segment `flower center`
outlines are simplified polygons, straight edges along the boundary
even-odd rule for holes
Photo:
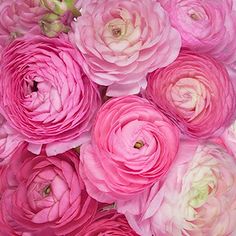
[[[206,186],[199,186],[197,187],[192,189],[191,192],[192,190],[192,196],[193,194],[191,201],[190,199],[190,204],[193,208],[197,208],[204,204],[207,200],[209,195],[209,190],[208,185],[204,185]]]
[[[37,81],[33,81],[33,85],[31,86],[32,92],[37,92],[38,90],[38,86],[37,88],[38,82]]]
[[[198,21],[200,19],[198,15],[196,13],[192,13],[191,15],[190,13],[190,16],[193,20]]]
[[[122,32],[121,30],[122,29],[117,27],[116,29],[115,26],[112,30],[112,35],[116,38],[120,37]]]
[[[171,96],[173,104],[179,108],[177,109],[181,109],[190,111],[194,111],[196,110],[198,115],[201,112],[204,107],[204,103],[206,94],[206,89],[203,84],[196,79],[192,78],[183,78],[176,82],[174,86],[171,89]]]
[[[52,186],[48,185],[43,189],[43,196],[46,197],[51,193],[51,187]]]
[[[134,146],[134,148],[139,149],[141,149],[144,145],[143,141],[140,140],[136,142]]]

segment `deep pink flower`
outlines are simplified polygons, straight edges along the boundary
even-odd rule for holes
[[[124,215],[120,214],[115,210],[107,210],[98,212],[97,213],[92,223],[87,227],[85,229],[81,234],[81,235],[86,236],[92,236],[99,235],[103,236],[108,235],[131,236],[139,236],[135,232],[129,225]]]
[[[0,67],[0,95],[1,99],[0,104],[4,113],[4,116],[11,126],[21,134],[26,141],[30,143],[29,149],[35,153],[40,153],[42,144],[46,144],[46,151],[48,155],[53,155],[63,152],[79,145],[88,139],[89,132],[92,125],[92,120],[100,103],[100,97],[98,89],[88,78],[84,73],[83,68],[86,67],[82,58],[76,49],[64,38],[57,38],[51,39],[44,37],[36,36],[32,38],[17,39],[9,45],[3,53],[3,57]]]
[[[191,235],[192,236],[207,235],[211,236],[216,235],[218,236],[235,235],[236,215],[236,164],[234,159],[222,146],[212,143],[206,143],[199,145],[196,143],[186,142],[181,145],[175,162],[169,172],[167,176],[159,186],[156,184],[151,188],[131,201],[125,203],[121,201],[118,205],[118,210],[126,215],[129,223],[139,234],[147,236]]]
[[[21,138],[20,134],[10,127],[7,122],[1,114],[0,115],[0,165],[4,165],[5,164],[9,161],[13,154],[16,148],[22,143],[23,143],[22,136]]]
[[[93,218],[97,210],[97,202],[88,196],[80,176],[79,169],[79,160],[75,152],[71,151],[51,157],[47,157],[43,152],[37,156],[31,153],[27,150],[26,145],[22,145],[17,151],[9,165],[5,166],[1,173],[1,211],[5,223],[14,230],[15,233],[22,232],[31,232],[37,234],[37,232],[48,228],[57,235],[77,235]]]
[[[77,18],[77,21],[72,24],[72,32],[70,32],[70,38],[76,44],[78,48],[83,54],[86,61],[89,66],[89,74],[92,80],[101,85],[108,86],[107,96],[118,96],[139,93],[140,88],[146,88],[146,74],[158,68],[166,66],[176,59],[181,45],[180,34],[170,26],[168,16],[159,3],[153,0],[136,0],[92,0],[85,3],[82,7],[82,16]]]
[[[225,63],[230,64],[236,61],[236,12],[233,6],[234,0],[161,0],[159,1],[168,13],[172,24],[180,33],[183,41],[183,46],[197,51],[206,53]]]
[[[92,142],[81,146],[80,153],[81,163],[80,167],[82,177],[85,182],[86,188],[89,194],[100,202],[111,202],[118,199],[130,199],[135,195],[143,191],[154,183],[160,180],[167,172],[170,167],[178,149],[179,138],[179,134],[176,127],[159,111],[145,99],[135,96],[129,96],[108,100],[98,112],[92,132]]]
[[[146,97],[150,99],[159,107],[179,126],[183,133],[195,138],[205,138],[216,134],[216,131],[220,131],[229,124],[235,112],[235,93],[228,74],[223,65],[219,63],[214,59],[204,54],[198,54],[187,50],[183,50],[175,61],[170,65],[162,69],[159,69],[149,74],[148,80],[148,84],[146,92]]]

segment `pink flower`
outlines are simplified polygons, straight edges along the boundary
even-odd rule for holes
[[[183,42],[183,46],[197,51],[206,53],[228,64],[236,62],[236,12],[233,6],[233,0],[203,0],[161,0],[160,2],[169,14],[171,24],[180,32]]]
[[[224,143],[231,152],[233,153],[234,157],[236,157],[236,119],[224,132],[221,137]]]
[[[9,161],[13,154],[16,148],[23,142],[21,136],[14,130],[10,127],[2,115],[0,115],[0,165],[4,165],[5,164]]]
[[[155,185],[144,194],[126,204],[122,203],[118,206],[118,210],[125,213],[129,223],[136,231],[136,232],[146,236],[156,235],[160,236],[175,235],[189,235],[193,236],[214,235],[221,236],[234,235],[236,220],[236,164],[233,158],[221,146],[211,143],[207,143],[200,145],[189,142],[181,144],[176,160],[162,184],[161,187]]]
[[[146,96],[150,99],[168,115],[179,126],[183,133],[194,138],[205,138],[211,136],[229,124],[235,111],[235,93],[228,74],[222,64],[221,64],[204,54],[197,54],[191,51],[183,50],[175,61],[170,65],[162,69],[157,70],[150,74],[148,78],[148,84],[146,92]]]
[[[167,15],[159,3],[153,0],[146,0],[144,5],[143,0],[92,0],[82,6],[82,16],[77,18],[77,21],[72,24],[72,31],[70,35],[71,40],[76,44],[78,48],[83,54],[87,64],[89,65],[89,74],[92,80],[101,85],[108,86],[107,96],[118,96],[139,93],[140,88],[146,88],[146,74],[158,68],[166,66],[176,59],[181,45],[180,34],[170,26],[169,20]]]
[[[0,52],[2,47],[4,47],[10,42],[17,37],[32,33],[33,34],[40,34],[41,30],[40,29],[39,21],[47,11],[40,6],[40,0],[1,0],[0,3]]]
[[[14,230],[16,234],[22,232],[31,232],[37,235],[37,231],[42,231],[47,228],[54,231],[55,235],[77,235],[93,218],[97,210],[97,202],[88,196],[80,176],[79,169],[79,160],[77,155],[72,151],[47,158],[44,152],[37,156],[31,153],[26,149],[26,145],[22,145],[14,155],[14,159],[2,170],[1,177],[1,191],[2,195],[1,202],[1,210],[5,223]]]
[[[81,162],[80,168],[82,177],[85,182],[86,188],[89,194],[94,198],[101,202],[112,202],[118,199],[130,199],[135,195],[143,191],[154,183],[158,181],[166,174],[174,159],[178,148],[179,137],[177,129],[171,123],[167,118],[145,99],[132,95],[124,97],[108,100],[98,112],[92,132],[92,142],[81,146],[80,154]]]
[[[80,234],[84,236],[107,235],[111,235],[128,236],[138,236],[129,225],[124,215],[120,214],[115,210],[105,210],[107,211],[102,211],[97,213],[92,223],[87,227],[86,226],[85,230]]]
[[[88,78],[83,71],[83,67],[86,67],[82,58],[76,49],[66,40],[62,38],[58,39],[51,39],[44,37],[36,36],[33,38],[27,38],[15,40],[3,53],[3,57],[0,68],[0,95],[1,99],[0,104],[4,112],[4,115],[9,124],[23,136],[26,141],[30,143],[29,150],[39,155],[42,144],[46,144],[46,151],[48,155],[53,155],[63,152],[79,145],[88,139],[88,135],[90,131],[93,117],[100,103],[100,97],[98,89]]]

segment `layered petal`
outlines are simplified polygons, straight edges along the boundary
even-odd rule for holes
[[[169,64],[176,59],[181,45],[180,34],[170,26],[169,20],[167,15],[158,2],[151,0],[146,0],[145,3],[141,0],[104,0],[98,1],[94,0],[84,4],[82,8],[82,15],[72,25],[72,31],[69,33],[71,41],[73,41],[84,56],[85,60],[89,67],[89,74],[92,80],[101,85],[109,86],[107,93],[108,96],[119,96],[139,93],[140,89],[146,87],[146,74],[157,68],[163,67]]]
[[[82,145],[80,149],[80,154],[81,162],[80,167],[82,176],[89,194],[99,201],[108,203],[118,199],[131,199],[137,194],[144,191],[147,187],[160,180],[167,172],[170,167],[178,149],[179,135],[177,128],[158,110],[148,101],[137,96],[127,96],[119,98],[108,100],[98,112],[92,132],[92,138],[90,143]]]
[[[187,50],[182,50],[178,58],[170,65],[162,69],[159,69],[149,74],[148,79],[148,84],[147,89],[144,93],[146,97],[152,101],[168,116],[178,125],[184,135],[190,136],[194,138],[206,138],[215,135],[219,135],[230,123],[234,117],[235,113],[235,94],[232,82],[225,68],[222,64],[205,54],[200,54]]]
[[[27,150],[26,145],[22,145],[14,155],[14,161],[11,161],[8,166],[3,167],[1,174],[1,190],[2,196],[0,205],[5,225],[13,231],[17,235],[32,235],[43,235],[39,232],[47,231],[54,235],[78,235],[81,230],[92,220],[97,210],[97,202],[88,195],[79,173],[79,159],[75,152],[71,151],[51,157],[47,157],[44,152],[37,156],[31,153]]]
[[[1,106],[3,110],[4,116],[8,122],[18,133],[22,135],[24,140],[30,143],[29,148],[32,152],[39,154],[43,144],[46,144],[46,151],[48,155],[53,155],[64,152],[79,145],[88,139],[94,115],[100,104],[100,95],[98,89],[89,79],[82,69],[86,66],[82,57],[77,51],[65,38],[51,39],[45,37],[35,36],[16,40],[5,49],[0,68],[1,73],[0,88]]]

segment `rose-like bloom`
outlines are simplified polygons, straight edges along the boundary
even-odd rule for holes
[[[44,152],[37,156],[31,153],[27,150],[26,145],[22,145],[14,155],[9,165],[5,166],[1,173],[1,212],[4,222],[14,230],[16,234],[24,232],[34,233],[48,228],[57,235],[77,235],[92,219],[95,215],[97,210],[97,202],[88,195],[79,173],[79,159],[75,152],[71,151],[51,157],[47,157]]]
[[[13,154],[16,148],[23,142],[21,136],[14,130],[10,127],[2,115],[0,113],[0,165],[3,165],[7,163]]]
[[[159,111],[150,103],[147,100],[134,95],[124,97],[111,99],[106,102],[98,112],[92,132],[92,142],[82,145],[80,150],[81,166],[81,175],[85,183],[88,193],[94,198],[101,202],[105,202],[109,203],[119,199],[129,199],[162,178],[166,174],[174,159],[178,148],[179,134],[176,127]]]
[[[230,64],[236,61],[236,12],[233,6],[234,0],[184,0],[159,0],[169,14],[171,23],[180,33],[183,41],[183,46],[199,52],[203,52],[207,53],[221,61]]]
[[[181,145],[175,162],[169,172],[161,187],[155,185],[144,194],[131,202],[126,204],[122,203],[118,206],[118,210],[125,213],[130,224],[136,231],[142,235],[149,236],[154,235],[159,236],[180,235],[203,236],[207,235],[212,236],[219,236],[234,235],[236,220],[236,164],[234,158],[228,154],[228,152],[219,145],[212,143],[206,143],[199,145],[195,143],[187,142]]]
[[[85,229],[81,234],[81,235],[86,236],[92,236],[99,235],[103,236],[108,235],[131,236],[138,236],[129,225],[124,215],[120,214],[115,210],[104,210],[106,211],[97,212],[97,213],[92,223],[87,227]]]
[[[78,48],[83,54],[86,61],[90,68],[89,73],[92,80],[101,85],[108,86],[107,96],[118,96],[138,93],[141,87],[146,88],[146,74],[158,68],[166,66],[176,59],[181,45],[181,41],[179,33],[171,27],[167,14],[160,5],[160,4],[153,0],[146,0],[145,3],[141,0],[92,0],[82,6],[82,16],[77,18],[76,22],[72,23],[72,30],[70,33],[70,38],[76,44]]]
[[[175,61],[170,65],[162,69],[159,69],[149,74],[148,80],[148,84],[146,92],[146,97],[150,99],[166,113],[171,119],[178,124],[183,133],[195,138],[205,138],[221,132],[220,128],[228,125],[232,118],[235,108],[235,93],[228,74],[223,65],[207,55],[201,54],[197,54],[191,51],[183,50]]]
[[[52,155],[63,152],[79,145],[87,139],[91,126],[91,122],[99,104],[100,106],[100,97],[98,89],[88,78],[83,71],[82,67],[86,67],[82,58],[76,49],[64,38],[58,38],[51,39],[39,36],[34,37],[18,39],[9,45],[3,53],[3,57],[0,67],[0,95],[1,99],[0,104],[4,112],[4,116],[11,126],[21,134],[27,142],[32,143],[29,147],[32,152],[39,154],[42,144],[46,144],[46,151],[48,155]]]
[[[40,6],[40,0],[1,0],[0,3],[0,51],[1,53],[1,48],[5,46],[11,41],[17,37],[22,36],[26,34],[40,34],[41,33],[39,22],[43,15],[47,12],[44,8]]]

